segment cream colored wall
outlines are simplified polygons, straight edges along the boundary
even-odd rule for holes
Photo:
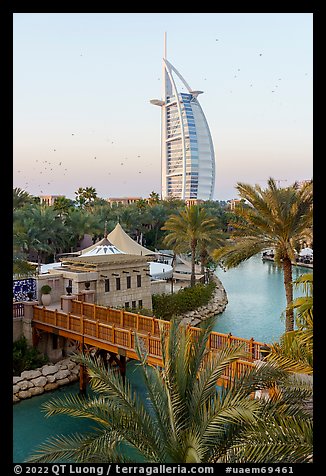
[[[167,284],[165,280],[153,280],[155,281],[151,281],[151,294],[163,294],[167,292]]]
[[[120,276],[121,289],[116,291],[116,277],[111,274],[118,271],[112,269],[100,272],[104,275],[106,273],[110,281],[110,292],[105,292],[105,278],[99,279],[97,286],[96,303],[100,305],[115,307],[125,307],[125,303],[128,302],[130,307],[132,306],[132,301],[136,301],[136,308],[139,304],[139,300],[143,301],[143,308],[152,309],[151,289],[150,278],[143,270],[143,267],[135,266],[130,268],[131,284],[131,288],[127,289],[127,274],[119,272]],[[137,288],[137,275],[141,275],[141,287]],[[141,272],[137,273],[133,272],[132,269],[137,269]],[[127,270],[126,265],[123,269]]]
[[[41,292],[40,290],[42,286],[48,284],[51,288],[51,303],[60,302],[60,296],[65,293],[64,282],[62,273],[55,274],[47,274],[38,276],[36,283],[37,291],[37,298],[41,304]]]

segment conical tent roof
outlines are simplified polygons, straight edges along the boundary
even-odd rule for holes
[[[142,255],[144,256],[149,255],[153,255],[156,253],[141,245],[132,239],[123,229],[118,222],[116,226],[112,232],[106,238],[119,249],[123,252],[127,254]]]

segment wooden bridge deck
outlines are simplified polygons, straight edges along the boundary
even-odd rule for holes
[[[160,334],[160,325],[167,331],[170,327],[170,322],[121,310],[108,308],[89,303],[73,300],[71,313],[67,314],[61,311],[48,309],[40,306],[33,306],[33,327],[51,333],[58,335],[117,354],[133,359],[139,360],[135,349],[135,338],[136,332],[148,351],[148,364],[162,366],[162,358]],[[228,382],[233,376],[254,365],[253,360],[260,360],[260,347],[265,344],[253,340],[236,337],[230,334],[224,334],[216,332],[211,332],[208,343],[208,348],[212,351],[217,350],[226,345],[238,344],[242,343],[248,355],[247,359],[238,361],[227,369],[223,378]],[[195,334],[201,331],[197,327],[188,327]]]

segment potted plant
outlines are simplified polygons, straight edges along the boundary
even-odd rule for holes
[[[48,285],[46,284],[41,287],[41,300],[43,305],[46,306],[50,305],[51,301],[51,297],[50,293],[52,288]]]
[[[28,293],[27,291],[27,296],[29,301],[32,301],[34,297],[34,293],[33,291],[29,291]]]

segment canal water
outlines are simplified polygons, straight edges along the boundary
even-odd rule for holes
[[[237,267],[224,272],[220,267],[216,272],[226,291],[228,299],[226,310],[218,316],[214,330],[223,333],[231,333],[236,336],[250,339],[251,337],[260,342],[270,343],[278,340],[285,328],[285,322],[281,317],[286,307],[286,301],[282,270],[270,261],[262,261],[260,254],[242,263]],[[299,266],[293,266],[293,280],[297,279],[301,274],[311,273],[312,269]],[[294,298],[302,294],[302,290],[294,288]]]
[[[236,336],[248,338],[252,337],[257,341],[269,343],[279,339],[280,335],[284,332],[285,324],[280,317],[286,306],[282,271],[271,262],[267,261],[263,262],[259,254],[241,264],[236,268],[224,272],[221,268],[216,273],[222,282],[228,296],[228,304],[225,311],[217,317],[215,330],[224,333],[231,333]],[[61,415],[45,418],[40,405],[52,398],[61,395],[80,392],[78,384],[72,384],[51,392],[22,401],[13,406],[13,462],[21,463],[47,438],[52,435],[67,434],[91,430],[93,423],[84,420]],[[127,363],[127,377],[137,392],[144,396],[144,388],[138,366],[134,360]],[[311,272],[311,270],[303,267],[294,267],[293,272],[293,279],[304,273]]]

